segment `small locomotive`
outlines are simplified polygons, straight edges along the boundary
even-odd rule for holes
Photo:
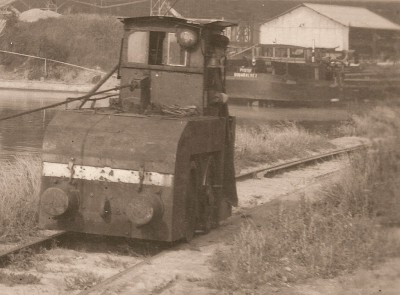
[[[123,37],[119,64],[116,68],[122,85],[119,95],[109,100],[109,106],[101,108],[82,108],[83,102],[79,108],[58,112],[47,127],[43,144],[43,166],[40,205],[39,222],[41,228],[162,241],[190,240],[197,231],[207,232],[231,214],[231,210],[237,203],[234,161],[235,118],[229,115],[225,92],[225,54],[229,40],[223,34],[223,29],[236,25],[226,21],[192,20],[172,17],[152,16],[122,19],[125,32]]]

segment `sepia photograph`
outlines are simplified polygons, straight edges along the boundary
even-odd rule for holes
[[[400,114],[400,0],[94,0],[0,0],[0,295],[319,295],[400,295]]]

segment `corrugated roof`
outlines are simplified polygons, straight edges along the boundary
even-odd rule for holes
[[[344,6],[332,5],[318,4],[304,3],[303,6],[307,7],[343,25],[350,27],[391,30],[400,30],[400,26],[377,14],[365,8],[359,7]]]

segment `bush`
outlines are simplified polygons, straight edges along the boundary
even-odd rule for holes
[[[115,17],[99,15],[81,14],[63,16],[59,18],[52,18],[40,20],[32,23],[18,22],[7,28],[0,45],[3,49],[25,54],[38,56],[91,68],[99,67],[105,71],[110,70],[118,61],[120,49],[120,41],[123,33],[122,25]],[[42,71],[41,76],[43,76],[44,62],[9,54],[2,54],[2,63],[12,70],[22,66],[27,67],[31,70],[38,68]],[[58,72],[56,69],[64,66],[49,62],[49,73]],[[68,70],[74,71],[72,67],[67,67]],[[37,74],[33,76],[37,78]]]

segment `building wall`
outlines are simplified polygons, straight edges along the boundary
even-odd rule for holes
[[[279,17],[261,25],[260,30],[260,44],[279,44],[306,47],[313,47],[315,41],[315,47],[324,48],[335,48],[338,50],[349,50],[349,28],[342,25],[306,7],[300,7]]]

